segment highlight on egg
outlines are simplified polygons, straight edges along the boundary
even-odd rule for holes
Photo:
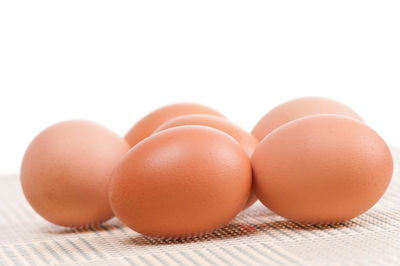
[[[293,120],[311,115],[322,114],[333,114],[349,116],[360,121],[363,121],[359,115],[349,107],[342,103],[332,99],[321,97],[304,97],[291,100],[281,104],[274,108],[262,117],[253,129],[251,133],[260,141],[272,131],[282,125]]]
[[[312,224],[341,222],[358,216],[370,209],[382,196],[389,185],[393,171],[393,162],[390,150],[384,140],[372,129],[358,120],[349,117],[337,115],[314,115],[292,121],[278,128],[265,137],[256,148],[251,159],[253,171],[255,192],[260,201],[271,210],[281,216],[299,222]]]
[[[26,150],[21,167],[21,185],[26,198],[34,210],[45,219],[57,225],[74,227],[100,223],[114,216],[108,201],[108,185],[114,168],[120,160],[128,151],[130,147],[126,141],[121,137],[102,126],[92,122],[80,120],[72,120],[59,123],[49,127],[36,136]]]
[[[224,117],[221,113],[209,107],[203,105],[191,103],[178,103],[176,104],[168,105],[160,108],[152,112],[143,118],[139,121],[129,130],[125,136],[126,141],[130,144],[131,147],[135,146],[138,143],[145,138],[149,136],[161,125],[169,120],[182,115],[191,114],[205,114],[217,116]]]
[[[153,134],[169,128],[180,126],[193,125],[198,125],[211,127],[222,131],[228,134],[234,138],[242,147],[250,158],[259,141],[252,135],[243,129],[237,126],[231,122],[224,118],[211,115],[197,114],[190,114],[177,117],[166,122],[159,127]],[[244,209],[246,209],[255,203],[257,199],[254,193],[251,193],[247,202]]]
[[[242,147],[250,157],[258,143],[258,141],[253,135],[224,118],[213,115],[197,114],[190,114],[176,117],[164,123],[153,132],[156,133],[166,129],[175,127],[179,126],[192,125],[199,125],[211,127],[222,131],[228,134],[240,143]]]
[[[115,169],[110,185],[110,203],[115,214],[122,222],[135,231],[147,235],[159,237],[186,237],[195,236],[209,232],[227,223],[241,211],[245,205],[250,194],[252,181],[252,173],[249,158],[237,141],[226,133],[209,127],[201,126],[182,126],[164,130],[147,138],[138,144],[129,151]]]

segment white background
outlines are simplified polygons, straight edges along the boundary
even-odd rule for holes
[[[98,1],[36,1],[0,0],[0,173],[18,173],[24,150],[34,136],[45,127],[62,120],[82,118],[97,121],[123,135],[133,123],[153,109],[169,103],[184,101],[202,103],[215,108],[249,131],[262,115],[279,103],[296,97],[313,95],[326,96],[344,102],[355,110],[391,144],[400,145],[400,100],[397,96],[400,89],[400,1],[353,1],[349,0],[319,1],[187,1]]]

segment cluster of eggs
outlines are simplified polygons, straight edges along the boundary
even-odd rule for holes
[[[211,231],[227,223],[241,211],[249,207],[258,199],[269,209],[285,218],[304,223],[332,223],[347,220],[362,214],[374,205],[384,193],[390,182],[393,169],[393,163],[390,151],[384,140],[351,109],[342,103],[325,98],[310,97],[296,99],[279,105],[264,116],[250,133],[233,124],[217,111],[198,104],[174,104],[159,109],[151,113],[135,124],[123,138],[97,124],[87,121],[67,121],[56,124],[44,130],[30,143],[23,160],[21,170],[21,183],[26,198],[36,212],[52,223],[64,226],[83,226],[104,222],[115,215],[130,228],[142,234],[160,237],[181,237],[197,235]]]

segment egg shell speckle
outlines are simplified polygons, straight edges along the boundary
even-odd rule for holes
[[[110,200],[113,211],[119,219],[132,229],[142,234],[160,237],[184,237],[197,235],[208,232],[229,222],[244,206],[251,190],[252,176],[249,158],[237,141],[230,136],[223,132],[209,127],[199,126],[185,126],[164,130],[147,138],[132,148],[117,167],[114,173],[110,187]]]
[[[47,220],[55,224],[65,226],[80,226],[97,224],[114,216],[108,201],[108,185],[114,168],[122,157],[127,153],[130,147],[124,139],[106,128],[93,122],[74,120],[56,124],[42,131],[31,143],[25,153],[21,168],[21,184],[26,198],[35,211]]]
[[[261,202],[275,213],[292,220],[305,223],[328,223],[339,222],[353,218],[363,213],[373,206],[383,195],[389,184],[392,176],[393,166],[392,156],[388,147],[384,141],[376,132],[360,121],[345,116],[331,115],[316,115],[295,120],[279,127],[261,141],[251,159],[253,170],[255,192]]]

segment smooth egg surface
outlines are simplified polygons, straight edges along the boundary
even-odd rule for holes
[[[106,220],[114,216],[108,201],[108,186],[113,170],[123,155],[127,153],[130,147],[124,139],[104,127],[92,122],[86,121],[73,120],[56,124],[46,129],[36,136],[27,149],[24,156],[21,168],[21,184],[26,198],[35,211],[45,219],[55,224],[65,226],[79,226],[95,224]]]
[[[360,116],[349,107],[340,102],[331,99],[320,97],[305,97],[301,98],[298,98],[284,103],[274,108],[261,118],[254,128],[251,133],[260,141],[272,131],[282,125],[293,120],[311,115],[322,114],[333,114],[349,116],[360,121],[363,121]]]
[[[252,175],[249,158],[237,141],[224,132],[209,127],[199,126],[183,126],[164,130],[147,138],[131,149],[116,168],[110,187],[110,200],[113,211],[120,220],[133,230],[146,235],[161,237],[183,237],[194,236],[211,231],[227,223],[241,211],[247,201],[251,189]]]
[[[267,207],[276,213],[284,217],[295,221],[312,224],[341,222],[357,216],[363,213],[373,206],[383,195],[391,180],[393,169],[393,163],[390,150],[382,138],[372,129],[360,121],[343,116],[333,115],[314,115],[295,120],[284,125],[275,130],[261,141],[254,152],[251,161],[253,169],[255,192],[261,202]]]
[[[166,129],[175,127],[180,126],[193,125],[197,125],[208,126],[222,131],[228,134],[238,141],[239,143],[249,156],[250,158],[258,143],[258,140],[252,135],[243,129],[237,126],[231,122],[224,118],[211,115],[195,114],[190,115],[185,115],[177,117],[166,122],[159,127],[155,132],[156,133]],[[250,207],[257,199],[254,193],[251,194],[244,208]]]
[[[154,133],[156,133],[166,129],[175,127],[179,126],[192,125],[199,125],[211,127],[222,131],[228,134],[238,141],[249,156],[251,156],[254,150],[258,143],[258,141],[253,135],[224,118],[213,115],[195,114],[188,114],[190,115],[185,115],[174,118],[166,122],[156,129]]]
[[[160,126],[167,121],[178,116],[189,114],[204,114],[213,115],[221,117],[225,117],[215,110],[206,106],[198,104],[190,103],[179,103],[162,107],[152,112],[143,118],[134,125],[127,133],[125,137],[126,140],[130,145],[132,147],[145,138],[149,136]]]

